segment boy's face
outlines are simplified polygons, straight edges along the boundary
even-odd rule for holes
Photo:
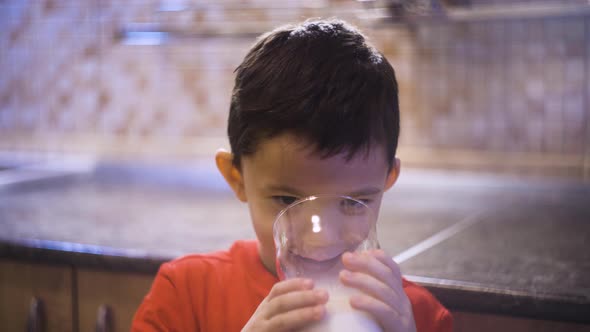
[[[220,170],[240,200],[248,202],[254,229],[260,244],[260,255],[263,263],[268,270],[275,273],[275,249],[273,239],[273,223],[278,213],[284,208],[297,199],[313,195],[329,194],[350,196],[363,201],[378,214],[383,193],[393,185],[399,172],[399,164],[397,160],[394,168],[389,172],[384,148],[376,146],[366,154],[362,150],[347,162],[345,153],[322,159],[312,148],[293,135],[285,134],[262,142],[253,155],[243,157],[241,173],[233,167],[220,165],[223,161],[218,152],[217,160]],[[226,162],[232,159],[227,157]]]

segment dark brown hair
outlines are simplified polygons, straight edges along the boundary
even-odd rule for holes
[[[300,24],[281,27],[262,36],[252,48],[236,71],[235,84],[231,101],[228,124],[228,134],[235,165],[240,167],[241,157],[253,154],[261,140],[268,139],[287,132],[300,136],[304,142],[311,144],[325,158],[345,151],[349,159],[362,149],[367,153],[374,143],[385,147],[390,169],[394,162],[399,133],[399,114],[398,91],[394,70],[384,56],[367,43],[364,36],[355,28],[343,21],[331,19],[308,21]]]

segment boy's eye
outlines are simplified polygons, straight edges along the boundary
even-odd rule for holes
[[[289,205],[293,203],[297,200],[297,198],[292,196],[273,196],[273,199],[277,202],[282,205]]]
[[[353,200],[349,199],[345,199],[340,202],[340,207],[343,213],[349,215],[356,215],[364,213],[366,208],[365,205],[369,205],[370,201],[366,199]]]

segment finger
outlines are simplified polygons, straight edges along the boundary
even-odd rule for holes
[[[395,262],[391,256],[385,253],[385,251],[381,250],[376,250],[373,252],[373,256],[375,257],[381,262],[391,269],[395,276],[401,280],[402,277],[401,272],[399,265]]]
[[[353,308],[367,312],[375,318],[385,330],[396,330],[394,331],[402,330],[406,331],[409,327],[413,326],[413,316],[410,310],[409,313],[406,308],[392,308],[386,304],[374,298],[364,295],[356,295],[351,298],[350,303]]]
[[[358,294],[354,295],[350,298],[350,305],[355,309],[356,309],[368,312],[380,321],[388,317],[389,316],[393,316],[393,318],[398,318],[401,314],[401,310],[397,310],[389,306],[385,303],[374,298],[366,295]]]
[[[354,288],[379,300],[391,306],[395,306],[401,300],[400,295],[386,284],[365,273],[359,272],[353,272],[346,270],[340,271],[340,281],[346,286]]]
[[[401,270],[399,266],[393,259],[390,255],[386,254],[384,250],[377,250],[373,252],[373,256],[382,263],[386,265],[391,271],[394,277],[389,284],[396,293],[400,296],[407,297],[403,288],[403,282],[402,277]]]
[[[326,310],[324,304],[312,307],[306,307],[286,312],[275,316],[269,320],[269,331],[287,331],[296,330],[314,322],[321,320],[326,315]]]
[[[311,307],[326,304],[328,300],[328,291],[321,289],[316,289],[312,290],[295,291],[278,296],[268,301],[268,305],[266,315],[267,319],[271,319],[275,316],[290,311],[306,307]]]
[[[297,278],[281,281],[275,284],[269,293],[266,299],[270,300],[281,295],[296,291],[313,289],[314,285],[313,281],[311,279]]]
[[[355,272],[361,272],[369,274],[373,276],[380,281],[386,284],[391,288],[398,288],[397,285],[401,283],[401,278],[396,276],[386,263],[385,264],[371,254],[369,253],[357,254],[349,253],[345,253],[342,258],[344,266],[349,270]]]

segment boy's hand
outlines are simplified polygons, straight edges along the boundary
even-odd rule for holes
[[[416,330],[411,304],[403,289],[400,268],[383,250],[374,250],[364,253],[347,253],[343,255],[343,263],[346,269],[340,272],[340,280],[344,285],[358,289],[363,293],[351,297],[350,303],[353,308],[367,312],[373,316],[386,332],[415,332]]]
[[[289,331],[300,328],[313,322],[321,320],[325,314],[325,305],[328,299],[328,294],[325,290],[315,289],[312,281],[308,279],[302,279],[298,278],[279,282],[273,286],[268,296],[264,299],[241,332],[252,331],[260,332],[269,331]]]

